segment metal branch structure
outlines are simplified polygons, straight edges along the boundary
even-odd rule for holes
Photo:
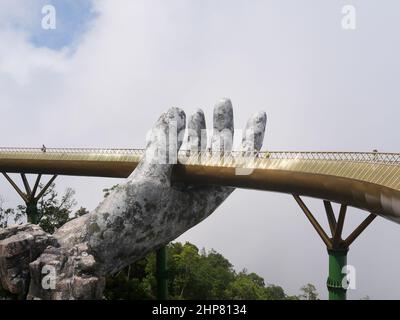
[[[39,217],[37,205],[38,201],[42,198],[45,193],[54,181],[58,175],[53,175],[50,179],[41,189],[37,195],[37,193],[42,175],[38,173],[33,189],[30,186],[27,178],[25,173],[21,173],[21,177],[25,190],[25,194],[6,172],[1,172],[6,179],[20,196],[26,205],[26,211],[28,222],[35,224],[39,223]]]
[[[279,192],[292,195],[324,243],[327,248],[329,257],[329,275],[327,283],[330,299],[346,299],[346,289],[343,285],[343,269],[346,265],[348,248],[378,215],[400,224],[400,153],[356,152],[298,152],[290,151],[268,152],[206,152],[180,151],[172,173],[172,180],[196,185],[216,185]],[[45,152],[38,148],[0,148],[0,170],[24,201],[33,206],[58,175],[89,176],[125,178],[131,174],[145,154],[145,150],[135,149],[105,149],[47,148]],[[348,207],[355,207],[366,211],[369,215],[347,238],[343,239],[342,233]],[[322,227],[303,201],[302,195],[323,200],[329,226],[330,237]],[[159,297],[166,298],[166,281],[165,249],[161,248],[157,254],[159,258],[158,269],[160,288]],[[25,193],[16,185],[7,173],[21,173]],[[47,185],[36,195],[42,173],[54,175]],[[39,174],[32,189],[26,178],[26,174]],[[331,202],[341,204],[339,213],[336,218]],[[31,217],[35,216],[32,209]]]
[[[323,241],[327,248],[329,259],[329,276],[327,281],[327,285],[329,293],[329,298],[332,300],[346,300],[347,282],[346,284],[347,279],[343,277],[344,269],[347,264],[347,254],[350,246],[356,239],[368,226],[376,217],[376,215],[371,213],[367,217],[344,241],[342,235],[343,227],[345,222],[345,218],[347,210],[347,206],[343,204],[341,205],[337,222],[331,203],[325,200],[324,203],[326,213],[332,236],[330,238],[326,233],[301,198],[297,195],[293,195],[296,201],[308,219]]]

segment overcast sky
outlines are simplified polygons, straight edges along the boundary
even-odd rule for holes
[[[172,106],[182,107],[188,114],[199,107],[203,108],[210,127],[213,105],[221,97],[231,97],[235,113],[235,127],[241,129],[251,113],[261,110],[267,111],[268,121],[264,149],[281,150],[384,151],[398,152],[400,105],[400,46],[398,35],[400,28],[400,4],[398,0],[375,1],[259,0],[101,0],[97,1],[39,0],[0,0],[0,146],[91,147],[112,147],[139,148],[144,146],[146,133],[162,111]],[[280,285],[290,294],[298,294],[298,289],[307,282],[315,283],[322,298],[327,298],[326,285],[328,258],[322,242],[307,221],[291,196],[257,191],[236,190],[211,217],[182,236],[177,240],[194,242],[199,247],[214,248],[230,260],[238,270],[244,267],[263,276],[267,282]],[[358,299],[368,294],[371,298],[400,299],[399,252],[400,226],[379,217],[353,245],[347,262],[357,268],[356,289],[349,292],[349,298]],[[88,178],[60,177],[56,180],[60,191],[69,186],[76,188],[79,204],[92,210],[102,197],[102,189],[122,180]],[[44,30],[41,25],[43,6],[48,4],[56,8],[56,30]],[[356,30],[345,30],[342,26],[342,7],[351,4],[356,10]],[[0,181],[0,192],[7,200],[10,207],[20,201],[4,179]],[[363,212],[350,208],[345,233],[349,231],[367,215]],[[306,198],[322,224],[326,225],[322,202]]]

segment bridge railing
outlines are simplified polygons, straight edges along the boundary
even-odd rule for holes
[[[226,158],[224,160],[231,161],[238,158],[247,158],[280,160],[304,160],[319,161],[323,160],[330,161],[341,161],[371,163],[392,164],[400,165],[400,153],[361,152],[329,152],[321,151],[317,152],[313,151],[273,151],[251,152],[234,151],[230,152],[201,151],[197,152],[181,150],[178,155],[185,158],[214,159]],[[144,153],[144,149],[125,149],[121,148],[117,149],[93,148],[28,148],[0,147],[0,154],[4,153],[8,154],[12,153],[16,154],[21,153],[39,153],[62,154],[73,154],[128,155],[142,156]]]
[[[374,162],[392,164],[400,164],[400,153],[389,153],[367,152],[329,152],[287,151],[275,151],[273,152],[262,152],[261,155],[263,157],[268,157],[272,159],[288,159],[311,160],[319,160],[338,161],[361,162]]]
[[[226,152],[204,151],[198,152],[180,151],[180,156],[190,158],[190,156],[194,158],[199,158],[203,162],[208,159],[214,159],[218,162],[218,159],[225,159],[225,161],[229,161],[233,159],[249,159],[260,160],[264,159],[275,160],[297,160],[320,161],[339,161],[387,164],[400,164],[400,153],[388,153],[366,152],[323,152],[301,151],[272,151],[252,152],[238,151]]]
[[[3,153],[40,153],[63,154],[112,154],[135,155],[142,155],[145,151],[142,149],[129,149],[117,148],[119,149],[105,148],[26,148],[4,147],[0,147],[0,154]]]

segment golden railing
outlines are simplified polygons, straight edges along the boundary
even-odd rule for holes
[[[400,191],[400,153],[356,152],[327,152],[295,151],[229,152],[215,152],[205,151],[199,152],[179,151],[179,162],[186,165],[244,168],[252,168],[266,170],[281,170],[334,176],[360,180],[385,186]],[[137,164],[146,152],[142,149],[111,149],[89,148],[4,148],[0,149],[0,170],[2,170],[1,161],[9,160],[56,161],[75,161],[114,162],[125,162]]]

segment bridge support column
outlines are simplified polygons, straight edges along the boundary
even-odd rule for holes
[[[324,201],[324,205],[332,237],[329,237],[308,208],[298,195],[293,195],[296,201],[304,213],[327,247],[329,259],[329,275],[327,281],[327,286],[329,294],[329,300],[346,300],[347,296],[348,279],[345,275],[345,268],[347,265],[347,254],[350,246],[355,240],[367,227],[376,217],[376,215],[371,213],[344,241],[342,238],[342,234],[347,208],[345,204],[341,205],[337,221],[330,201]]]
[[[40,198],[42,198],[45,193],[54,181],[58,175],[55,175],[48,181],[46,185],[41,188],[40,192],[36,195],[38,190],[41,178],[42,175],[40,173],[37,177],[33,188],[30,187],[29,183],[25,174],[23,172],[21,175],[22,181],[24,185],[25,191],[24,193],[11,178],[7,173],[4,172],[2,173],[7,180],[24,201],[26,205],[26,210],[27,218],[28,222],[34,224],[38,224],[41,218],[38,211],[37,204]]]
[[[327,282],[327,286],[329,294],[329,300],[346,300],[346,295],[347,291],[346,287],[347,283],[344,287],[343,278],[343,268],[345,268],[347,264],[347,257],[348,249],[328,249],[329,261],[329,274]]]
[[[156,253],[156,267],[157,289],[157,299],[160,300],[167,300],[168,298],[168,281],[167,258],[167,250],[166,246],[163,246],[157,250]]]

